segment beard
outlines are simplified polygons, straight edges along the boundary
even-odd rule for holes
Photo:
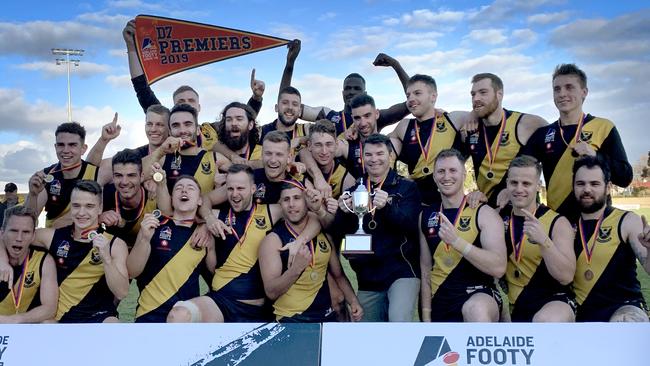
[[[496,97],[486,105],[484,107],[484,112],[476,115],[480,118],[485,118],[497,110],[498,106],[498,101]]]
[[[294,125],[296,123],[297,119],[296,117],[293,121],[288,121],[285,119],[284,118],[282,114],[278,114],[278,120],[285,126],[290,127]]]
[[[581,207],[582,212],[588,214],[593,213],[599,210],[603,207],[604,207],[607,201],[607,195],[604,195],[600,197],[595,197],[591,195],[587,196],[593,198],[593,202],[592,203],[587,205],[583,203],[581,199],[579,200]],[[584,194],[581,198],[585,196]]]
[[[239,136],[235,137],[227,136],[224,142],[227,147],[231,150],[236,151],[242,149],[248,141],[248,137],[249,137],[248,131],[241,131]]]

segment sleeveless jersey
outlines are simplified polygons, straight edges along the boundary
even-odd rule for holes
[[[120,207],[118,212],[124,221],[124,226],[112,226],[107,228],[107,232],[120,238],[125,242],[130,250],[135,243],[144,214],[153,212],[157,207],[156,200],[150,196],[146,189],[143,189],[143,199],[138,207],[134,209],[124,209],[119,201],[119,194],[116,190],[115,185],[111,183],[104,186],[103,193],[103,211],[116,211],[116,207]]]
[[[332,190],[332,198],[338,199],[343,192],[343,187],[345,180],[349,173],[343,163],[342,163],[338,158],[334,160],[334,168],[331,173],[323,173],[323,176],[330,186]]]
[[[345,131],[353,124],[353,120],[351,114],[344,111],[335,111],[331,110],[325,117],[335,125],[336,129],[336,133],[339,138],[345,138],[344,135]]]
[[[46,227],[51,227],[56,220],[66,215],[70,209],[70,199],[72,191],[77,181],[82,180],[91,180],[96,181],[98,174],[98,168],[94,165],[82,160],[81,168],[77,177],[70,179],[65,179],[61,171],[50,173],[50,171],[54,171],[60,168],[59,163],[46,167],[43,171],[46,175],[51,174],[55,179],[49,183],[45,183],[45,190],[47,193],[47,201],[45,206],[46,216]]]
[[[305,125],[306,127],[306,123],[300,123],[296,122],[293,127],[292,131],[285,131],[285,133],[293,145],[293,141],[294,139],[307,136]],[[265,136],[270,132],[277,130],[276,123],[281,123],[277,119],[270,123],[261,126],[260,139],[261,144],[264,140]],[[293,156],[297,156],[297,154],[301,148],[301,146],[296,147],[298,148],[292,149]]]
[[[251,300],[264,298],[265,294],[258,261],[259,247],[266,234],[272,227],[271,217],[268,206],[263,204],[253,204],[251,210],[232,214],[229,209],[222,209],[219,213],[219,219],[234,229],[238,235],[228,235],[225,240],[218,240],[215,246],[217,260],[217,264],[211,287],[213,291],[221,293],[230,298],[238,300]]]
[[[558,293],[566,293],[570,291],[568,287],[560,284],[548,271],[542,255],[540,245],[532,243],[526,238],[516,251],[511,239],[513,235],[516,241],[520,240],[523,230],[524,217],[515,215],[512,219],[514,228],[510,226],[511,212],[511,206],[508,206],[500,212],[505,224],[505,235],[508,254],[508,260],[505,278],[508,284],[508,295],[511,306],[516,306],[517,303],[538,303]],[[539,219],[549,238],[551,237],[554,225],[560,216],[549,208],[543,205],[539,205],[534,215]],[[519,252],[519,259],[516,258]]]
[[[505,176],[510,163],[517,155],[522,147],[517,134],[517,127],[524,114],[517,112],[503,109],[506,118],[503,130],[499,136],[497,136],[501,128],[501,123],[496,126],[485,126],[482,121],[480,128],[473,134],[467,136],[466,141],[473,163],[475,176],[477,183],[478,189],[487,196],[490,204],[495,204],[497,195],[505,186]],[[492,165],[487,153],[488,145],[486,145],[486,139],[491,149],[492,155],[496,150],[497,154],[493,158]]]
[[[166,172],[168,189],[170,193],[178,177],[184,175],[190,175],[196,178],[203,194],[207,193],[214,189],[214,176],[217,171],[215,156],[212,152],[210,152],[201,149],[197,155],[183,155],[167,154],[164,159],[163,168]]]
[[[28,255],[27,266],[24,277],[22,290],[17,309],[15,303],[14,294],[18,294],[21,290],[19,289],[21,276],[23,272],[23,265],[14,266],[14,275],[13,294],[7,287],[5,282],[0,287],[0,315],[11,315],[20,313],[24,313],[40,305],[40,288],[42,272],[42,266],[47,254],[44,250],[30,248]]]
[[[214,145],[218,140],[218,133],[212,124],[213,123],[205,122],[200,125],[200,130],[201,132],[199,136],[200,141],[199,142],[199,146],[205,150],[211,151]]]
[[[206,254],[206,249],[196,250],[192,248],[189,240],[197,225],[190,227],[176,225],[172,219],[164,218],[150,240],[151,251],[143,272],[137,278],[137,283],[140,293],[136,315],[136,322],[164,322],[169,312],[177,301],[189,300],[200,295],[199,286],[200,265]]]
[[[363,142],[361,142],[360,137],[352,141],[348,140],[348,150],[347,159],[345,160],[345,164],[348,171],[356,180],[364,176],[365,170],[364,172],[363,157]]]
[[[440,301],[442,302],[467,295],[467,287],[482,286],[492,286],[493,278],[479,270],[463,257],[461,253],[452,247],[442,243],[438,235],[440,224],[439,212],[440,208],[440,202],[423,208],[421,220],[421,227],[433,259],[433,265],[431,273],[431,294],[434,302]],[[481,206],[475,209],[465,206],[456,225],[456,231],[459,237],[477,247],[481,248],[480,237],[480,230],[478,226],[478,213]],[[457,209],[444,209],[444,214],[452,223],[456,221]]]
[[[254,181],[256,185],[256,190],[254,193],[254,200],[259,204],[271,204],[278,203],[280,198],[281,189],[283,182],[281,181],[274,182],[269,180],[268,179],[263,168],[254,169]],[[294,179],[299,181],[304,184],[305,180],[304,175],[297,176],[299,177],[289,176],[285,179]]]
[[[641,299],[642,295],[636,272],[636,257],[629,243],[623,241],[621,235],[621,227],[623,219],[628,212],[608,206],[605,211],[605,216],[597,233],[594,234],[597,220],[587,220],[583,223],[585,239],[592,245],[592,236],[596,234],[595,243],[592,252],[593,256],[588,260],[582,245],[579,230],[576,234],[575,247],[577,263],[573,286],[578,304],[589,308],[605,307],[617,304],[623,304],[625,300]]]
[[[60,320],[64,315],[75,314],[75,318],[82,318],[86,315],[91,315],[100,311],[115,311],[114,296],[107,284],[102,261],[97,250],[93,246],[91,242],[85,242],[75,241],[73,237],[73,224],[64,228],[56,229],[48,252],[54,258],[57,270],[57,279],[59,287],[59,298],[56,319]],[[103,234],[110,242],[111,249],[115,239],[111,234],[105,233]]]
[[[331,311],[331,302],[327,277],[327,272],[330,256],[333,246],[322,232],[311,243],[313,250],[314,264],[307,267],[289,289],[274,302],[274,312],[277,320],[299,314],[305,317],[314,317],[315,321],[325,318]],[[294,240],[294,237],[285,224],[283,219],[274,226],[272,231],[279,236],[283,247]],[[284,251],[280,253],[283,273],[288,269],[288,251]]]

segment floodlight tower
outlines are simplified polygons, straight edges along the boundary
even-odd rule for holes
[[[80,60],[78,59],[70,59],[70,56],[83,56],[84,50],[80,49],[64,49],[54,48],[51,50],[54,55],[61,56],[65,55],[65,58],[56,58],[56,65],[67,64],[67,89],[68,103],[67,107],[68,111],[68,121],[71,122],[72,121],[71,112],[71,103],[70,80],[71,64],[74,64],[74,66],[79,66]]]

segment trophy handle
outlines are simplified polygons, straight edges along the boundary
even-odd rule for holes
[[[349,208],[346,203],[344,198],[343,203],[345,207],[349,212],[354,213],[354,211]],[[352,196],[352,194],[348,191],[344,191],[342,195],[344,197],[348,196]]]

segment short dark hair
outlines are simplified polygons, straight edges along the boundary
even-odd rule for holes
[[[366,82],[365,80],[360,74],[356,73],[349,73],[344,79],[344,84],[348,79],[355,78],[360,79],[364,84],[365,86]]]
[[[557,65],[554,71],[553,75],[552,80],[561,75],[573,75],[578,77],[580,84],[582,88],[587,88],[587,77],[586,73],[582,70],[575,64],[570,63],[568,64],[563,64]]]
[[[610,182],[611,178],[611,173],[609,165],[606,160],[597,155],[598,156],[584,156],[579,158],[574,162],[573,169],[573,180],[575,183],[575,177],[577,172],[580,168],[584,167],[588,169],[600,168],[603,174],[604,182],[606,184]]]
[[[249,166],[244,164],[232,164],[227,170],[227,174],[236,174],[242,172],[246,173],[253,182],[254,180],[254,173],[253,169]]]
[[[146,113],[152,112],[153,113],[160,115],[164,118],[168,120],[170,115],[170,110],[166,107],[160,104],[153,104],[147,108]]]
[[[238,102],[232,102],[225,106],[220,115],[220,119],[217,123],[217,130],[218,140],[223,143],[225,143],[226,135],[225,123],[226,115],[227,111],[232,108],[239,108],[244,110],[247,118],[249,122],[253,120],[253,127],[249,134],[249,145],[251,145],[251,148],[259,143],[259,129],[256,119],[257,114],[251,106]]]
[[[481,73],[474,75],[471,81],[472,85],[473,84],[484,79],[489,79],[491,80],[491,84],[495,92],[498,91],[503,91],[504,87],[502,80],[496,75],[492,73]]]
[[[369,136],[365,139],[363,146],[365,150],[366,145],[370,144],[375,145],[384,145],[387,147],[389,154],[393,152],[394,150],[393,144],[388,136],[378,133],[374,133]]]
[[[17,191],[17,187],[15,183],[11,182],[10,182],[5,185],[4,190],[6,192],[15,192]]]
[[[5,230],[9,220],[12,216],[27,217],[31,217],[33,221],[35,229],[38,222],[38,216],[35,211],[31,208],[26,206],[20,205],[15,205],[5,210],[4,215],[4,220],[2,226],[2,230]]]
[[[350,102],[350,108],[352,109],[361,107],[366,105],[370,105],[374,108],[376,108],[374,98],[369,95],[364,93],[365,94],[360,94],[354,97]]]
[[[306,188],[305,187],[303,183],[298,180],[294,179],[284,179],[286,180],[282,180],[282,184],[280,185],[280,189],[281,193],[282,191],[290,189],[297,188],[304,192]]]
[[[336,139],[337,138],[336,129],[335,125],[329,120],[325,119],[317,120],[313,125],[310,125],[309,132],[308,136],[311,141],[315,133],[328,134],[332,136]]]
[[[100,202],[102,201],[102,188],[96,181],[90,180],[80,180],[76,182],[76,183],[72,191],[77,190],[84,192],[87,192],[97,196]]]
[[[301,95],[298,89],[292,86],[287,86],[280,90],[280,91],[278,94],[278,100],[279,100],[281,95],[284,94],[297,95],[300,99],[301,97]]]
[[[465,165],[466,159],[459,150],[458,150],[454,148],[448,148],[450,149],[445,149],[440,151],[434,160],[434,166],[436,165],[438,161],[444,158],[449,158],[454,157],[458,159],[463,166]]]
[[[196,109],[190,105],[186,104],[182,103],[184,104],[178,104],[173,107],[170,112],[170,117],[169,121],[171,121],[171,116],[176,113],[181,112],[189,112],[193,117],[194,121],[198,126],[198,113]]]
[[[190,91],[197,95],[198,98],[199,96],[199,95],[197,91],[191,87],[187,85],[182,85],[175,90],[173,94],[173,99],[175,99],[178,94],[188,91]]]
[[[112,160],[112,164],[113,168],[116,164],[133,164],[137,166],[139,172],[142,172],[142,160],[140,156],[136,150],[130,149],[124,149],[113,156]]]
[[[527,155],[521,155],[513,159],[510,164],[508,170],[515,167],[520,168],[531,167],[535,168],[538,177],[540,177],[542,172],[542,163],[534,157]]]
[[[422,74],[416,74],[412,76],[411,76],[407,84],[409,86],[417,82],[421,82],[427,85],[432,88],[433,91],[437,91],[437,86],[436,82],[434,78],[428,75]]]
[[[59,125],[55,132],[55,136],[61,133],[67,133],[79,135],[82,142],[84,142],[86,135],[86,129],[77,122],[67,122]]]
[[[288,144],[289,148],[291,147],[291,142],[287,134],[282,131],[278,131],[276,130],[270,132],[266,134],[262,142],[263,144],[266,140],[267,141],[275,143],[280,143],[284,142]]]

